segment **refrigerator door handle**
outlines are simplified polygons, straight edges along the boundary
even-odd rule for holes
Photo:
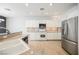
[[[62,35],[64,35],[64,29],[62,27]]]
[[[68,34],[68,22],[67,24],[67,36]]]

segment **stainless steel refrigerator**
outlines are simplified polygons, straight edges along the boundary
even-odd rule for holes
[[[77,17],[73,17],[62,22],[62,48],[68,52],[69,54],[73,55],[77,55],[78,53],[78,17],[76,16]]]

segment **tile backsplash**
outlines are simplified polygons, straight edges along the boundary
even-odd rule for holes
[[[46,32],[61,32],[61,27],[46,27]],[[39,30],[39,28],[35,27],[27,27],[27,32],[38,32]]]

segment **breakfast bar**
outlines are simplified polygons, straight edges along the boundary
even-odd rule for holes
[[[21,32],[17,32],[15,33],[14,33],[6,35],[1,35],[0,38],[0,55],[15,55],[20,54],[24,52],[29,50],[29,48],[27,44],[28,43],[25,43],[22,39],[22,33]]]

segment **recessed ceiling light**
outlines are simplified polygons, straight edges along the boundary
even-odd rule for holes
[[[11,11],[11,9],[7,8],[3,8],[6,9],[4,10]]]
[[[28,3],[25,4],[28,8],[29,4]]]
[[[52,6],[52,3],[50,3],[50,6]]]

